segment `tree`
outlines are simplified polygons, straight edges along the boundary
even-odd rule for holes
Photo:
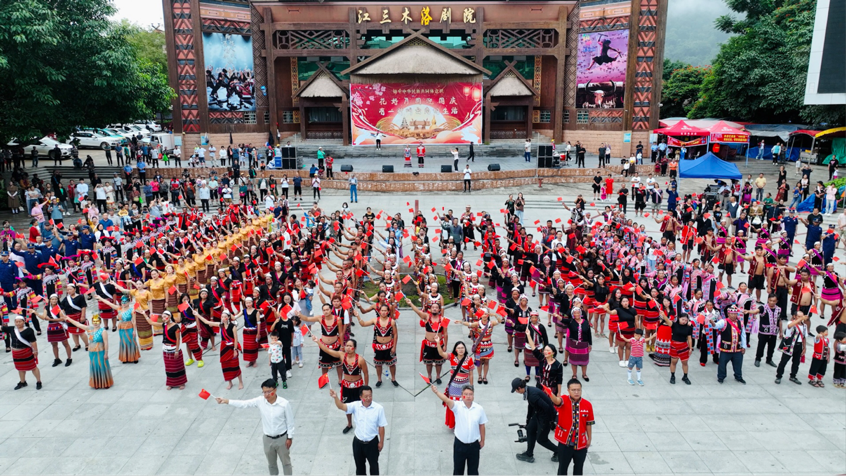
[[[167,70],[166,39],[164,32],[160,30],[146,29],[128,22],[125,19],[120,25],[127,30],[127,41],[135,50],[136,57],[141,61],[145,61],[158,66],[160,70],[166,74]]]
[[[665,58],[663,62],[663,67],[662,80],[666,82],[669,80],[675,70],[682,69],[691,65],[683,61],[676,61]]]
[[[128,29],[109,20],[115,9],[109,0],[78,0],[70,1],[38,0],[4,0],[0,5],[0,66],[0,81],[4,86],[0,92],[0,144],[14,138],[40,137],[53,132],[62,137],[67,136],[78,126],[97,126],[152,117],[154,113],[168,108],[175,93],[158,74],[158,68],[137,59],[136,50],[127,39]]]
[[[699,99],[691,110],[688,117],[724,117],[761,122],[800,122],[842,124],[844,120],[844,108],[840,106],[804,106],[804,96],[815,11],[815,0],[728,0],[728,5],[733,10],[746,16],[745,20],[736,20],[729,16],[720,17],[715,23],[719,29],[739,34],[723,44],[710,72],[704,79]]]
[[[665,118],[672,117],[686,117],[695,104],[699,97],[703,82],[710,72],[710,67],[702,67],[688,65],[673,70],[669,79],[663,83],[661,103],[661,117]]]

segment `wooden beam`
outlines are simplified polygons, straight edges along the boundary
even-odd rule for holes
[[[268,107],[270,120],[268,126],[268,130],[275,138],[279,115],[277,99],[277,94],[282,92],[277,92],[277,86],[275,70],[275,63],[276,55],[265,55],[267,82],[266,88],[268,95]],[[272,23],[272,11],[269,7],[262,8],[263,26],[266,27]],[[272,40],[272,34],[265,28],[265,51],[273,51]],[[301,123],[303,123],[303,118],[301,112]]]
[[[565,87],[574,87],[577,85],[566,85],[566,59],[569,52],[566,43],[569,22],[567,20],[569,12],[568,8],[564,6],[559,6],[559,17],[557,30],[558,34],[558,43],[555,48],[556,52],[552,55],[556,58],[555,91],[554,96],[555,100],[553,112],[553,139],[560,144],[563,142],[563,119]]]
[[[273,49],[272,58],[289,57],[305,57],[328,56],[341,56],[348,57],[352,54],[350,49],[331,49],[333,50],[325,49],[313,49],[305,50],[301,49],[297,50],[279,49]]]
[[[559,27],[559,22],[555,21],[529,22],[513,21],[503,21],[499,22],[489,22],[485,23],[484,28],[485,30],[498,29],[555,29]]]
[[[628,56],[628,61],[626,75],[623,126],[623,131],[631,131],[633,126],[632,122],[634,105],[634,88],[636,83],[637,61],[637,52],[639,25],[639,19],[641,7],[640,4],[641,0],[632,0],[632,11],[630,17],[630,26]],[[630,153],[632,150],[623,150],[622,153]]]
[[[199,0],[192,0],[191,3],[195,58],[194,63],[196,74],[197,93],[198,101],[198,117],[200,132],[207,134],[209,133],[209,120],[208,97],[205,86],[205,75],[202,28],[202,19],[199,13],[200,11]]]

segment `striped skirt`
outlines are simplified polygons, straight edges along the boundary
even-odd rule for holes
[[[523,354],[524,365],[528,367],[536,367],[540,365],[539,360],[535,356],[533,352],[526,349]]]
[[[165,303],[166,309],[175,314],[178,310],[178,298],[180,292],[176,291],[172,294],[169,292],[166,293]]]
[[[68,340],[68,331],[65,323],[52,322],[48,324],[47,331],[47,338],[49,343],[53,343],[64,342]]]
[[[177,289],[177,294],[176,292],[177,298],[183,294],[189,293],[188,292],[188,284],[187,282],[185,283],[179,283],[176,285]]]
[[[652,357],[655,364],[660,367],[668,367],[670,364],[670,348],[672,333],[671,327],[664,325],[660,325],[657,331],[655,347],[655,352]]]
[[[140,357],[140,353],[138,349],[138,344],[136,340],[134,327],[132,321],[120,321],[118,324],[120,343],[119,352],[119,360],[124,363],[137,363]]]
[[[828,301],[840,301],[842,298],[842,291],[838,288],[821,288],[821,298]]]
[[[566,349],[569,354],[569,361],[570,365],[579,366],[587,366],[589,363],[589,343],[582,341],[577,341],[571,338],[567,339]]]
[[[141,350],[151,350],[153,347],[153,333],[152,326],[146,321],[145,314],[136,312],[135,314],[138,339]]]
[[[243,358],[245,362],[253,362],[257,361],[259,345],[257,341],[258,331],[256,328],[245,328],[243,330]]]
[[[192,353],[194,360],[202,361],[203,355],[202,349],[199,344],[197,323],[193,327],[183,327],[182,339],[184,343],[186,343],[190,352]]]
[[[160,315],[166,310],[165,304],[166,302],[165,298],[160,300],[151,300],[151,313],[155,315],[159,316],[159,322],[152,324],[152,331],[153,335],[160,335],[164,332],[161,323]]]
[[[110,388],[114,383],[108,359],[106,358],[103,343],[93,343],[89,345],[90,372],[89,387],[96,389],[103,389]]]
[[[689,360],[690,352],[690,348],[687,342],[671,342],[670,353],[670,357],[677,358],[682,361],[686,361]]]
[[[74,314],[68,314],[67,317],[69,319],[83,324],[88,321],[79,313]],[[69,325],[67,330],[69,334],[83,334],[85,331],[73,325]]]
[[[221,344],[220,353],[220,361],[223,374],[224,380],[228,382],[233,380],[241,375],[241,371],[238,354],[235,350],[234,345],[229,345]]]
[[[164,350],[163,353],[164,364],[166,375],[166,387],[178,387],[187,384],[187,377],[181,349],[177,349],[175,350]]]
[[[23,349],[12,349],[12,353],[15,369],[19,371],[33,371],[37,366],[37,362],[32,349],[28,347],[24,347]]]

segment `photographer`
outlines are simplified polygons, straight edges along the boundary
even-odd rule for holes
[[[528,387],[526,380],[516,377],[512,382],[512,393],[516,392],[523,395],[524,400],[528,400],[528,410],[526,424],[528,446],[526,452],[515,455],[519,461],[534,463],[533,453],[536,442],[553,452],[552,461],[558,462],[558,448],[549,441],[549,434],[551,426],[556,420],[557,412],[550,398],[542,389],[535,387]]]

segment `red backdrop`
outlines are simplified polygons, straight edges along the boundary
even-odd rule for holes
[[[481,143],[482,129],[482,83],[459,82],[447,85],[418,83],[414,84],[386,83],[362,84],[351,84],[352,141],[354,145],[374,145],[378,134],[383,145],[397,144],[401,145],[422,142],[426,144],[456,144]]]

